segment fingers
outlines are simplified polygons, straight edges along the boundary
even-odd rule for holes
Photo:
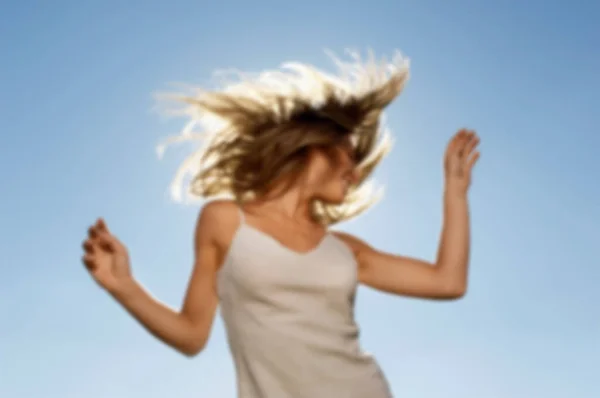
[[[465,139],[465,143],[463,148],[463,152],[462,154],[466,163],[468,161],[475,148],[478,144],[479,142],[479,138],[474,131],[470,131],[468,134],[468,138]]]
[[[448,157],[460,155],[464,151],[464,147],[468,141],[469,135],[469,130],[465,129],[460,129],[454,136],[451,140],[448,146],[446,154]]]
[[[96,222],[90,229],[93,236],[93,240],[98,243],[99,247],[105,250],[109,251],[113,253],[117,252],[122,251],[123,247],[115,236],[111,234],[105,222],[101,217]]]
[[[82,243],[82,247],[86,253],[91,254],[95,253],[99,248],[107,250],[114,250],[114,243],[116,239],[111,235],[104,230],[100,229],[96,224],[88,228],[88,239]]]
[[[101,245],[105,249],[114,249],[112,242],[111,236],[106,225],[105,221],[100,217],[93,226],[89,227],[88,232],[89,239],[93,243],[97,243]]]
[[[468,160],[466,164],[468,170],[471,170],[477,161],[480,157],[480,152],[477,151],[471,155]]]
[[[101,248],[111,252],[115,252],[117,251],[119,247],[116,240],[113,236],[106,232],[102,232],[98,234],[98,236],[97,241]]]
[[[84,250],[85,253],[88,253],[93,254],[94,250],[94,245],[92,241],[93,240],[88,239],[87,240],[83,242],[82,246]]]
[[[89,239],[93,240],[97,238],[98,234],[98,232],[95,226],[92,226],[88,228],[88,235]]]
[[[100,255],[111,253],[112,254],[126,254],[126,249],[115,236],[110,233],[103,219],[99,218],[88,230],[88,239],[83,242],[82,246],[84,250],[84,255],[82,260],[88,269],[94,269],[94,257]]]
[[[93,271],[96,269],[96,265],[94,260],[94,256],[90,253],[86,253],[82,258],[82,261],[85,266],[89,271]]]
[[[103,218],[99,218],[96,223],[95,226],[97,227],[98,231],[109,232],[108,228]]]
[[[449,148],[449,152],[454,153],[458,151],[461,147],[465,137],[467,130],[465,129],[460,129],[454,136],[450,143]]]
[[[96,223],[88,228],[88,238],[81,244],[84,251],[84,254],[81,259],[87,269],[92,272],[97,269],[96,257],[100,250],[115,251],[115,243],[116,239],[109,233],[106,224],[102,218],[99,218]]]
[[[449,155],[457,156],[463,160],[470,157],[469,156],[480,141],[476,134],[474,130],[461,129],[454,137],[449,148]]]

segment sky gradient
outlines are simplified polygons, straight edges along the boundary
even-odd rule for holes
[[[339,0],[294,2],[190,1],[0,1],[0,113],[1,127],[0,187],[0,396],[8,398],[84,398],[235,397],[235,379],[221,320],[216,321],[207,350],[191,361],[153,339],[92,282],[79,261],[87,227],[100,215],[129,247],[135,274],[158,299],[179,307],[191,267],[193,229],[198,207],[175,204],[168,198],[168,185],[178,163],[190,148],[185,145],[157,160],[155,148],[161,139],[182,127],[183,120],[168,120],[155,113],[152,93],[169,88],[170,82],[208,83],[214,69],[229,68],[258,71],[292,59],[332,68],[322,49],[371,48],[381,56],[399,49],[411,58],[412,76],[403,95],[389,108],[388,119],[396,146],[374,177],[385,189],[385,198],[364,216],[340,226],[383,250],[433,260],[441,223],[442,155],[448,138],[463,125],[479,131],[482,155],[476,170],[471,195],[473,235],[470,286],[465,300],[443,303],[400,298],[360,288],[356,311],[363,347],[377,357],[397,397],[434,398],[597,398],[600,393],[600,274],[597,252],[600,225],[599,94],[600,90],[600,4],[592,1],[373,1],[348,4]]]

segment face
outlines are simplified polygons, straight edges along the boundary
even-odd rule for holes
[[[350,186],[357,182],[356,164],[355,164],[352,146],[349,140],[347,140],[326,150],[322,149],[314,149],[310,152],[307,168],[305,169],[307,177],[305,181],[308,188],[314,197],[324,202],[334,204],[342,203],[346,197]]]

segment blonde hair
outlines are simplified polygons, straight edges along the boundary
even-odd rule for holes
[[[408,77],[408,61],[397,53],[391,62],[377,61],[371,52],[368,61],[363,63],[358,53],[350,52],[352,62],[345,63],[331,55],[340,72],[336,77],[308,65],[294,62],[285,64],[278,70],[265,71],[254,77],[237,72],[221,73],[221,76],[233,75],[236,80],[232,83],[226,83],[222,89],[213,91],[195,89],[189,94],[166,94],[160,98],[172,100],[181,106],[171,109],[171,113],[187,116],[190,120],[180,134],[169,138],[157,148],[160,156],[167,146],[176,142],[200,140],[203,144],[181,164],[171,185],[171,196],[177,201],[195,198],[229,197],[239,202],[261,197],[281,177],[297,174],[303,168],[308,149],[314,146],[327,147],[339,142],[341,138],[350,137],[355,151],[359,180],[341,204],[331,204],[314,200],[313,217],[328,225],[354,217],[372,205],[377,199],[369,185],[364,183],[389,150],[391,142],[388,131],[382,127],[381,119],[383,110],[401,92]],[[183,193],[187,177],[191,177],[184,197]]]

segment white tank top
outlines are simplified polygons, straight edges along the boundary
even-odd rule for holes
[[[235,366],[239,398],[391,398],[391,393],[388,384],[374,359],[361,351],[358,339],[359,331],[354,319],[354,301],[357,285],[357,266],[353,253],[346,244],[328,233],[316,248],[306,253],[300,253],[287,248],[267,234],[245,223],[243,212],[240,211],[240,224],[217,278],[217,288],[222,316]]]

